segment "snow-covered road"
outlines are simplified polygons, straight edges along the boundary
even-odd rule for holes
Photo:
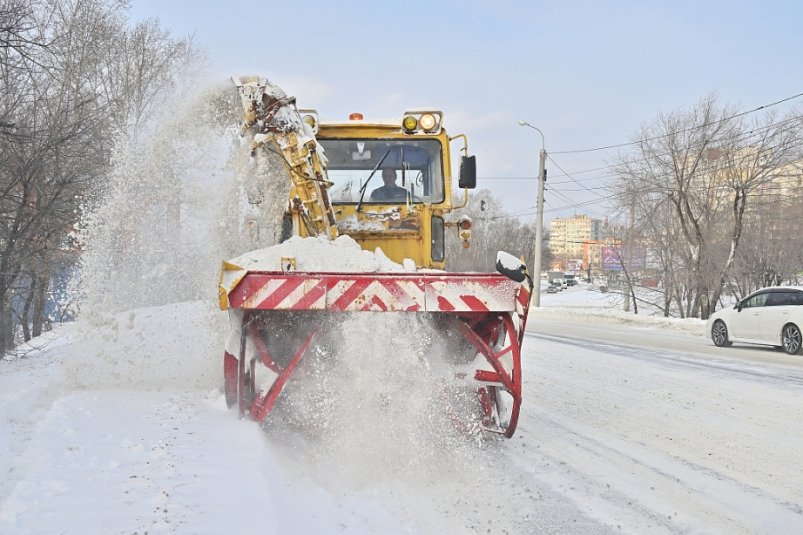
[[[540,314],[525,342],[523,410],[516,437],[480,446],[436,439],[430,444],[400,442],[398,435],[383,434],[394,422],[369,422],[376,433],[349,437],[344,449],[289,432],[270,436],[226,409],[218,388],[219,351],[204,308],[194,305],[177,309],[165,306],[129,314],[96,328],[90,342],[66,330],[54,344],[21,360],[0,362],[0,448],[0,533],[151,533],[649,533],[803,533],[803,457],[798,454],[803,435],[803,360],[763,349],[715,349],[702,336],[647,326],[552,319]],[[182,333],[173,339],[150,336],[155,332]],[[354,413],[355,429],[364,430],[358,419],[371,413]]]
[[[798,452],[803,436],[803,366],[800,360],[770,350],[742,348],[716,349],[705,338],[660,329],[541,320],[534,328],[541,333],[528,336],[527,345],[538,353],[527,364],[528,389],[521,424],[528,442],[537,441],[542,480],[550,481],[585,514],[629,532],[672,533],[796,533],[803,530],[803,460]]]

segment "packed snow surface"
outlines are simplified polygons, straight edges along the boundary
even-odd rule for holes
[[[524,403],[516,437],[507,441],[463,439],[440,420],[441,410],[427,404],[427,374],[419,359],[428,331],[413,320],[375,313],[356,317],[337,370],[311,370],[320,395],[307,414],[320,417],[312,428],[284,425],[265,430],[227,410],[221,390],[220,336],[227,331],[225,316],[203,301],[148,307],[65,327],[30,346],[24,357],[0,362],[0,475],[0,533],[28,534],[143,533],[420,533],[424,534],[793,533],[803,532],[803,459],[798,453],[803,438],[803,368],[800,357],[749,347],[718,348],[679,321],[658,323],[647,317],[618,320],[619,312],[600,301],[614,298],[582,286],[546,297],[534,314],[524,344]]]
[[[271,248],[280,229],[268,217],[286,202],[278,154],[261,150],[254,159],[240,138],[241,104],[231,85],[167,109],[168,122],[119,146],[104,202],[89,218],[79,291],[83,296],[80,320],[36,339],[0,362],[0,534],[219,534],[223,533],[476,534],[803,533],[803,359],[761,348],[715,348],[704,336],[701,320],[673,320],[641,302],[639,316],[621,311],[621,295],[582,285],[556,294],[542,294],[542,308],[532,310],[522,353],[523,404],[517,432],[511,441],[458,433],[443,407],[444,383],[455,375],[444,359],[452,354],[444,339],[460,333],[442,331],[426,314],[358,313],[341,318],[328,343],[311,349],[282,393],[275,418],[264,430],[228,409],[222,392],[223,344],[232,329],[227,315],[216,308],[214,287],[221,258],[249,270],[277,271],[292,257],[297,270],[361,272],[401,271],[415,266],[394,264],[380,252],[363,251],[347,236],[333,241],[295,238]],[[289,333],[287,344],[300,343],[297,333]]]

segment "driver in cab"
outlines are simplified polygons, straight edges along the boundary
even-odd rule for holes
[[[384,168],[382,171],[382,177],[384,185],[372,191],[371,196],[371,201],[402,201],[406,200],[407,192],[405,188],[396,185],[396,170],[389,168]]]

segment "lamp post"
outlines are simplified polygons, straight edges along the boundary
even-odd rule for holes
[[[533,268],[533,277],[535,281],[535,289],[533,306],[540,307],[541,280],[542,235],[543,231],[543,213],[545,178],[545,166],[546,154],[544,136],[541,130],[527,122],[522,120],[517,123],[521,126],[525,126],[531,128],[540,134],[542,142],[542,147],[539,154],[539,167],[536,222],[535,250]]]

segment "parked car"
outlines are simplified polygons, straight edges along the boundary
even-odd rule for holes
[[[554,285],[549,285],[546,290],[547,293],[557,293],[559,292],[559,288]]]
[[[711,315],[707,322],[706,332],[716,346],[721,347],[731,346],[733,342],[741,342],[774,346],[779,349],[783,349],[787,354],[794,355],[801,351],[803,322],[803,287],[774,287],[761,289],[749,295],[737,303],[734,307],[724,308]]]
[[[567,288],[567,286],[566,282],[560,279],[556,279],[551,282],[551,286],[552,285],[558,288],[558,290],[562,290]]]

